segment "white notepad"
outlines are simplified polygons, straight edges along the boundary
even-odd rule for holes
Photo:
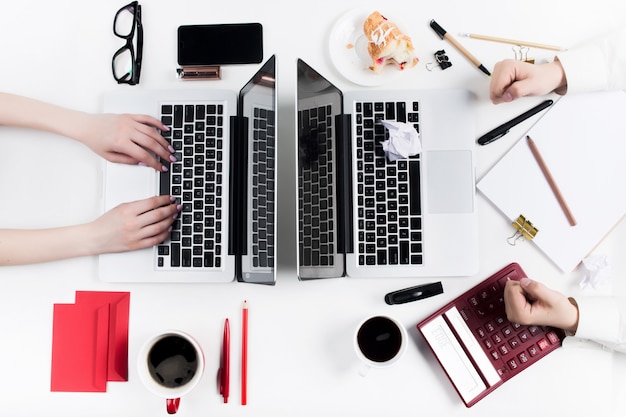
[[[545,114],[477,184],[477,188],[513,222],[522,214],[538,231],[532,241],[564,272],[571,272],[619,221],[626,211],[626,118],[626,94],[622,91],[578,94],[563,97]],[[565,215],[525,141],[527,135],[533,139],[577,222],[576,226],[570,226]]]

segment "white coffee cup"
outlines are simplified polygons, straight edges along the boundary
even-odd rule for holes
[[[166,399],[166,409],[169,414],[175,414],[178,410],[181,397],[188,393],[197,385],[201,378],[205,367],[205,359],[199,343],[187,333],[176,330],[167,330],[156,335],[147,340],[140,349],[138,357],[138,369],[140,378],[147,389],[158,396]]]
[[[362,364],[359,370],[360,376],[366,376],[371,367],[380,368],[391,366],[399,360],[406,348],[408,336],[405,328],[398,321],[391,317],[383,315],[378,315],[367,318],[360,322],[356,329],[354,336],[354,348]]]

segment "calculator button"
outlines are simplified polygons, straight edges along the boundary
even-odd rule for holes
[[[513,331],[511,327],[509,326],[508,326],[503,329],[502,328],[502,332],[506,338],[511,337],[513,335]]]
[[[544,337],[537,342],[538,347],[543,351],[547,350],[550,346],[548,342]]]
[[[520,346],[520,342],[518,338],[517,337],[513,337],[513,338],[509,340],[509,345],[511,348],[512,349],[516,349]]]
[[[554,331],[551,331],[547,333],[546,336],[551,344],[556,344],[560,341],[558,337]]]
[[[527,352],[522,352],[522,353],[518,355],[518,360],[519,358],[520,363],[524,364],[528,362],[530,359],[526,353]]]
[[[518,336],[522,342],[523,343],[527,342],[530,338],[530,334],[525,330],[521,332],[520,332]]]
[[[498,348],[502,356],[506,356],[510,351],[506,344],[504,344],[498,347]]]

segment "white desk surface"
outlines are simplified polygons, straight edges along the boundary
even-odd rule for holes
[[[126,1],[39,0],[28,2],[4,2],[0,16],[0,89],[83,110],[99,112],[101,94],[108,90],[209,87],[238,89],[258,68],[255,64],[224,68],[222,81],[181,81],[176,78],[176,28],[182,24],[259,21],[264,25],[265,59],[274,53],[278,56],[279,116],[279,257],[277,285],[271,287],[236,283],[221,285],[130,285],[101,283],[96,276],[97,258],[77,259],[41,265],[0,268],[0,414],[14,416],[164,416],[164,402],[147,391],[138,379],[135,356],[144,340],[159,330],[175,328],[187,331],[201,341],[208,365],[201,384],[182,401],[179,416],[305,416],[332,415],[358,416],[405,415],[451,416],[527,415],[529,411],[546,415],[615,415],[614,408],[626,387],[626,360],[620,355],[588,349],[561,349],[510,381],[469,410],[465,408],[414,326],[431,312],[509,262],[518,261],[529,275],[569,294],[580,294],[577,284],[584,274],[581,268],[564,275],[529,242],[511,247],[505,240],[512,232],[508,221],[479,194],[480,223],[480,271],[473,277],[442,279],[445,294],[425,300],[397,306],[386,306],[382,297],[389,291],[440,279],[337,279],[300,283],[295,274],[294,110],[296,59],[300,56],[343,89],[364,88],[345,80],[329,60],[328,35],[334,23],[344,12],[357,7],[377,9],[410,27],[421,63],[381,89],[465,87],[476,93],[476,137],[541,101],[537,97],[495,107],[488,99],[489,78],[477,70],[448,43],[439,39],[427,24],[433,17],[490,68],[501,59],[514,57],[510,45],[458,37],[462,31],[569,47],[620,24],[626,10],[623,0],[505,2],[493,0],[388,1],[382,2],[353,0],[304,2],[296,1],[248,1],[146,0],[142,1],[145,36],[143,68],[139,87],[118,86],[111,77],[110,58],[121,43],[112,33],[112,16]],[[78,143],[38,132],[1,128],[0,137],[3,159],[0,165],[1,227],[49,227],[88,221],[100,214],[102,166],[100,159]],[[131,291],[128,382],[109,383],[106,393],[50,393],[50,370],[53,303],[73,303],[75,290]],[[378,313],[393,315],[407,327],[411,341],[403,358],[391,368],[373,371],[361,378],[352,345],[353,329],[362,318]],[[619,251],[626,247],[626,224],[622,221],[594,251],[609,256],[613,271],[612,286],[600,293],[626,294],[626,260]],[[230,402],[224,405],[216,384],[223,318],[231,318],[233,355]],[[239,369],[241,307],[245,298],[250,306],[249,405],[240,406]],[[477,177],[481,177],[531,124],[529,120],[492,145],[477,148]],[[425,69],[435,51],[444,48],[454,65],[445,71]],[[553,52],[533,48],[530,55],[539,61],[553,58]]]

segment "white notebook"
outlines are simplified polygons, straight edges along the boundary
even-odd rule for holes
[[[561,98],[552,107],[477,184],[478,189],[513,222],[522,214],[538,231],[532,240],[563,272],[571,272],[620,220],[626,211],[626,111],[626,94],[620,91],[568,95]],[[572,213],[577,222],[576,226],[571,226],[527,144],[526,135],[533,139]]]

